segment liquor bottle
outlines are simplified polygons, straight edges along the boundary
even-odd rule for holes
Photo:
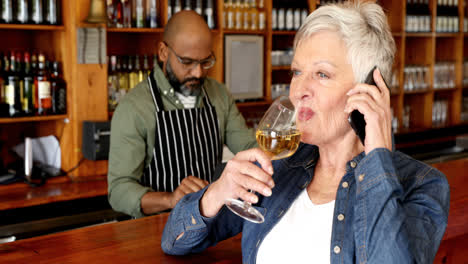
[[[45,0],[45,21],[47,24],[54,25],[58,24],[57,13],[57,0]]]
[[[119,56],[117,66],[118,70],[119,88],[120,88],[119,92],[123,93],[122,92],[123,89],[126,93],[129,89],[129,81],[127,67],[126,60],[125,56]]]
[[[146,18],[147,22],[146,23],[147,27],[153,28],[157,28],[158,24],[157,23],[157,7],[156,0],[146,0],[146,5],[147,3],[146,10]]]
[[[51,78],[50,79],[52,95],[52,114],[66,114],[67,108],[66,83],[62,76],[62,71],[60,62],[54,61],[52,64]]]
[[[236,0],[236,3],[234,7],[235,21],[235,29],[240,30],[242,27],[242,21],[243,23],[242,16],[243,14],[242,9],[241,0]]]
[[[143,80],[146,80],[148,76],[151,72],[150,68],[149,67],[148,57],[145,53],[143,63]]]
[[[294,16],[293,9],[291,8],[287,8],[285,14],[285,26],[286,30],[293,30],[294,28]]]
[[[136,0],[136,4],[135,8],[136,12],[136,26],[137,28],[141,28],[145,27],[145,20],[146,22],[145,13],[145,8],[143,4],[143,0]]]
[[[23,92],[22,105],[22,109],[25,115],[33,115],[34,113],[34,99],[33,101],[34,95],[33,97],[34,91],[34,80],[32,68],[31,64],[31,60],[29,52],[25,52],[24,57],[23,78]]]
[[[115,0],[106,0],[106,4],[107,22],[107,26],[110,27],[116,27],[116,5]]]
[[[120,0],[122,1],[123,13],[123,27],[127,28],[131,28],[132,26],[132,14],[131,1],[129,0]]]
[[[4,61],[4,57],[2,53],[0,53],[0,117],[8,117],[9,115],[9,106],[6,102],[6,94],[5,87],[6,83],[5,80]]]
[[[207,0],[207,2],[205,10],[205,17],[207,24],[210,29],[214,29],[215,27],[214,16],[213,9],[214,11],[213,4],[213,0]]]
[[[232,29],[235,27],[235,23],[234,8],[232,0],[228,0],[227,9],[227,17],[226,26],[228,29]]]
[[[167,19],[169,20],[173,14],[173,2],[172,0],[168,0],[168,7],[167,14],[168,12],[168,17]]]
[[[45,55],[39,52],[38,59],[38,67],[34,82],[36,90],[37,106],[38,110],[37,115],[46,115],[51,114],[52,110],[52,102],[51,91],[50,78],[48,72],[46,68],[46,62]]]
[[[250,15],[249,0],[244,0],[242,4],[243,22],[243,27],[241,27],[245,30],[249,30],[250,28]]]
[[[133,58],[133,56],[128,56],[128,71],[129,85],[129,89],[133,89],[138,83],[138,75],[136,71],[135,70]]]
[[[195,9],[195,10],[199,15],[203,15],[202,10],[202,0],[196,0]]]
[[[118,103],[119,94],[118,93],[119,89],[119,85],[117,73],[116,71],[117,59],[115,55],[110,56],[110,61],[108,71],[108,105],[109,111],[114,111]]]
[[[36,24],[41,24],[44,22],[43,15],[43,4],[41,0],[32,0],[32,10],[31,14],[32,22]]]
[[[9,64],[10,68],[7,77],[6,90],[6,101],[9,106],[9,115],[12,117],[21,116],[22,112],[21,97],[21,85],[20,83],[18,63],[14,52],[10,52],[10,59]]]
[[[2,0],[1,11],[2,9],[1,15],[1,19],[3,23],[13,23],[13,5],[12,0]]]
[[[258,10],[256,4],[256,0],[250,0],[250,26],[251,24],[250,29],[253,30],[257,30],[258,28]]]
[[[28,0],[18,0],[17,4],[16,21],[17,21],[24,24],[29,23],[29,17]]]
[[[174,10],[173,14],[175,14],[181,11],[182,6],[181,4],[181,0],[175,0]]]
[[[192,10],[191,5],[191,1],[189,0],[185,0],[184,6],[184,10]]]
[[[258,5],[259,8],[258,13],[259,11],[258,18],[259,16],[258,22],[258,26],[259,30],[264,30],[266,26],[266,18],[265,13],[264,0],[259,0],[259,4]]]
[[[137,74],[137,84],[143,81],[144,79],[144,72],[141,68],[140,60],[139,55],[136,55],[135,58],[135,68],[134,66],[135,71]]]

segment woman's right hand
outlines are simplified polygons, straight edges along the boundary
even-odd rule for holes
[[[259,148],[255,148],[240,152],[232,159],[228,162],[219,179],[211,184],[200,201],[200,211],[203,216],[208,217],[212,217],[217,214],[224,204],[226,199],[231,198],[235,199],[239,198],[250,203],[258,203],[258,198],[254,193],[249,191],[250,190],[257,192],[265,196],[270,196],[275,183],[272,178],[273,170],[270,157]],[[254,164],[255,160],[262,166],[260,167]]]

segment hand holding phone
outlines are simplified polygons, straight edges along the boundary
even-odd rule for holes
[[[355,110],[351,112],[351,113],[348,117],[348,121],[364,146],[366,132],[365,130],[366,122],[364,118],[364,115],[357,110]],[[377,66],[374,66],[366,78],[364,83],[376,86],[376,84],[373,77],[373,73]],[[384,81],[387,87],[389,87],[388,86],[382,76],[382,78]]]

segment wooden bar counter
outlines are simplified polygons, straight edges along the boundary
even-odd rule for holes
[[[202,264],[215,263],[241,263],[241,239],[240,235],[225,241],[201,253],[188,256],[171,256],[164,253],[161,248],[161,238],[163,229],[169,213],[165,213],[140,219],[104,224],[28,239],[0,245],[0,264],[13,263],[17,264],[24,263],[54,263],[101,264],[136,263],[140,264],[151,263],[164,263],[168,264],[177,263],[198,263]]]
[[[241,235],[220,243],[216,246],[201,253],[188,256],[170,256],[163,253],[160,245],[162,232],[168,216],[167,213],[141,219],[102,224],[68,231],[21,240],[12,243],[0,244],[0,263],[110,263],[114,264],[123,263],[241,263]],[[431,165],[445,173],[449,182],[451,191],[451,200],[448,226],[434,263],[454,264],[468,263],[468,255],[464,253],[468,248],[468,190],[466,182],[468,175],[468,158],[441,163]],[[29,194],[35,198],[30,201],[22,201],[26,204],[37,203],[58,199],[68,199],[77,195],[74,191],[74,187],[64,183],[51,183],[48,187],[42,186]],[[61,191],[67,189],[71,191],[68,198],[64,197],[46,198],[51,194],[47,191],[52,191],[62,184]],[[75,188],[91,188],[88,194],[93,196],[92,183],[76,183],[80,186]],[[103,192],[105,183],[96,183],[97,189]],[[0,205],[4,210],[7,206],[2,201]],[[22,206],[18,200],[16,206]],[[0,199],[6,197],[0,194]],[[42,187],[44,191],[39,191]]]

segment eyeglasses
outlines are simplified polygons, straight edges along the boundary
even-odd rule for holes
[[[171,46],[170,46],[165,42],[163,42],[174,54],[178,60],[184,67],[185,69],[190,70],[194,68],[199,64],[200,64],[202,68],[206,70],[211,68],[215,65],[216,59],[213,53],[211,53],[209,57],[205,59],[199,60],[197,60],[189,58],[179,56],[173,49]]]

